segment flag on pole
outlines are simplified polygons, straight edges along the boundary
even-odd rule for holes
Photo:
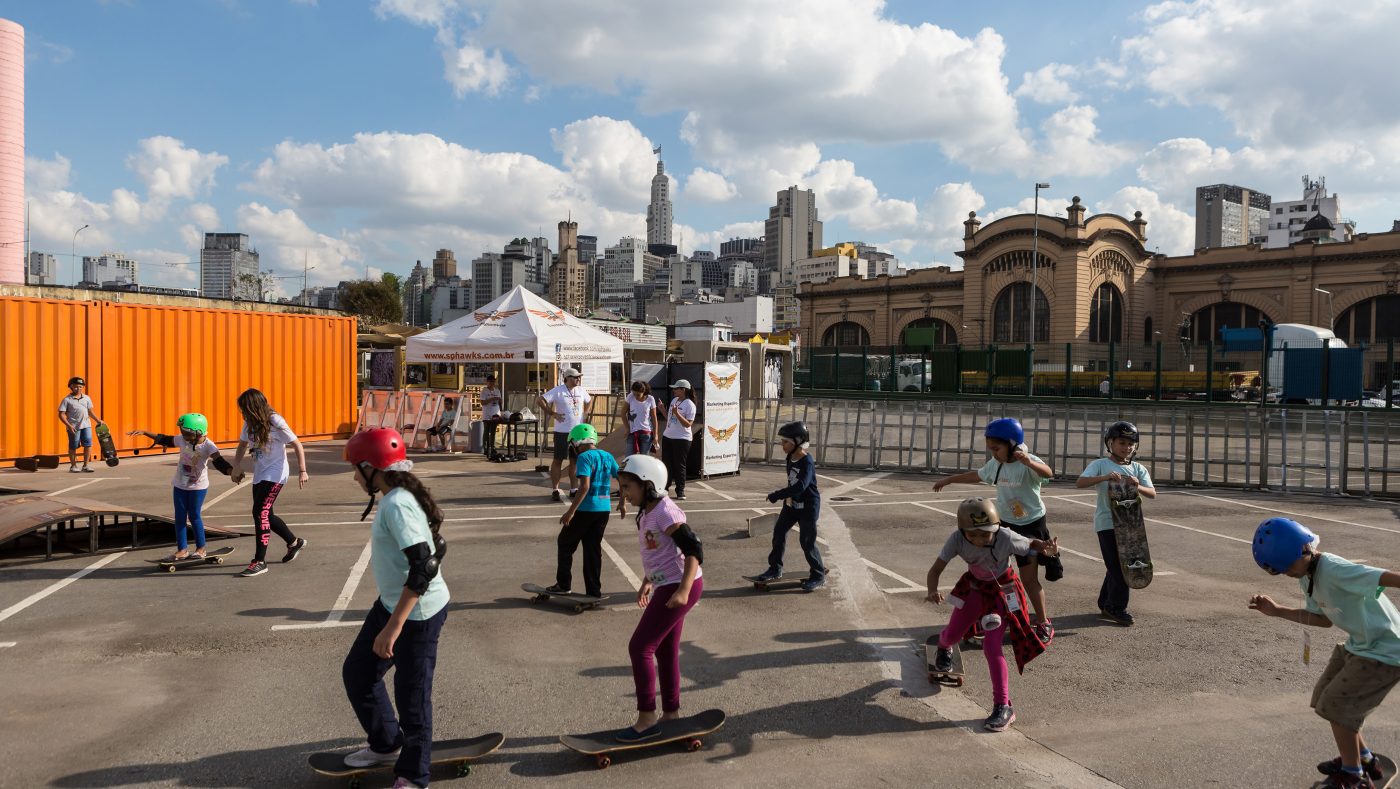
[[[658,155],[660,154],[662,150],[660,146],[657,146],[653,148],[653,154]]]

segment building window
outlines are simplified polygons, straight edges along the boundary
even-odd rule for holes
[[[993,306],[993,342],[1029,343],[1029,328],[1032,285],[1026,282],[1018,282],[1006,287],[998,295]],[[1048,301],[1040,289],[1035,287],[1035,342],[1048,342],[1049,310]]]
[[[1120,292],[1115,286],[1106,283],[1100,286],[1093,295],[1090,305],[1089,338],[1091,342],[1122,342],[1123,302]]]
[[[945,321],[934,318],[920,318],[909,323],[903,330],[900,337],[900,345],[907,347],[925,347],[955,345],[958,340],[953,327]]]
[[[1214,342],[1219,342],[1221,328],[1253,328],[1258,326],[1260,320],[1267,317],[1260,310],[1248,305],[1232,302],[1222,302],[1210,306],[1196,312],[1191,318],[1190,335],[1194,342],[1203,345]]]
[[[856,323],[848,321],[843,321],[832,326],[824,333],[821,345],[831,347],[865,346],[870,344],[870,337],[865,328]]]
[[[1153,331],[1153,320],[1151,316],[1144,318],[1143,331],[1143,343],[1148,346],[1154,342]]]
[[[1384,343],[1392,339],[1400,339],[1400,295],[1383,295],[1361,302],[1346,310],[1337,318],[1334,330],[1338,337],[1353,346],[1365,343]]]
[[[1278,214],[1282,214],[1283,212],[1283,207],[1279,207],[1275,209],[1275,213]]]

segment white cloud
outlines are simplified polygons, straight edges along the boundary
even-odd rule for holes
[[[1136,186],[1129,186],[1119,190],[1107,199],[1095,204],[1095,211],[1115,213],[1131,221],[1136,211],[1141,211],[1144,219],[1148,222],[1146,248],[1171,255],[1191,254],[1194,245],[1195,224],[1193,216],[1167,201],[1163,201],[1157,193],[1149,189]]]
[[[723,175],[697,166],[686,179],[685,188],[685,196],[698,202],[711,203],[725,202],[734,198],[738,195],[738,189],[734,184],[725,179]]]
[[[378,0],[374,9],[377,16],[382,19],[392,16],[399,16],[413,23],[442,28],[453,13],[466,4],[460,0]]]
[[[469,93],[478,92],[493,96],[499,94],[509,80],[511,71],[498,50],[489,52],[469,41],[458,45],[450,45],[442,47],[442,55],[444,63],[444,75],[459,99]]]
[[[31,193],[37,191],[51,191],[65,189],[72,181],[72,167],[69,159],[56,153],[52,161],[26,156],[25,163],[26,191]]]
[[[1072,105],[1053,113],[1042,125],[1045,140],[1035,171],[1039,177],[1071,172],[1078,177],[1105,176],[1132,159],[1136,153],[1126,145],[1106,143],[1098,138],[1097,112],[1092,106]]]
[[[806,177],[802,185],[815,191],[820,214],[823,218],[844,220],[855,232],[885,232],[914,228],[919,212],[912,201],[881,197],[877,188],[871,180],[855,173],[855,164],[847,160],[823,160],[813,173]]]
[[[570,123],[561,130],[550,130],[554,148],[561,156],[564,167],[569,170],[579,188],[589,193],[602,204],[619,209],[646,205],[649,200],[650,182],[655,173],[656,159],[651,152],[655,144],[642,134],[632,123],[603,116],[595,116]]]
[[[216,172],[230,161],[228,157],[217,153],[205,153],[186,146],[182,141],[168,136],[157,136],[139,140],[137,153],[127,156],[126,165],[145,183],[148,199],[162,203],[174,198],[192,199],[214,186]]]
[[[204,203],[195,203],[187,207],[186,215],[195,226],[205,231],[214,231],[219,227],[220,222],[217,210],[211,205]]]
[[[1041,104],[1066,104],[1078,101],[1078,95],[1065,79],[1077,72],[1075,68],[1066,64],[1051,63],[1033,72],[1027,72],[1023,74],[1022,82],[1013,95],[1019,98],[1024,97]]]
[[[285,275],[300,274],[304,260],[314,271],[308,273],[308,283],[332,284],[344,280],[361,279],[364,275],[361,253],[352,241],[323,234],[313,229],[292,209],[274,210],[256,202],[241,205],[237,213],[239,229],[255,239],[263,259],[262,266],[263,271],[276,270]],[[283,288],[288,292],[300,292],[300,281]]]

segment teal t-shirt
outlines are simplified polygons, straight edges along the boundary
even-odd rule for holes
[[[426,516],[412,493],[402,488],[395,488],[384,495],[380,501],[371,529],[371,566],[381,603],[392,613],[397,605],[409,575],[409,561],[402,551],[419,543],[427,543],[429,550],[433,548],[433,538]],[[429,584],[410,614],[411,620],[426,620],[437,614],[449,601],[449,590],[440,572]]]
[[[1324,615],[1350,636],[1343,647],[1350,653],[1393,666],[1400,666],[1400,613],[1384,593],[1379,581],[1384,570],[1356,563],[1328,553],[1322,553],[1312,577],[1312,594],[1308,595],[1309,577],[1299,579],[1309,612]]]
[[[1138,480],[1140,487],[1154,488],[1150,475],[1145,466],[1135,461],[1131,461],[1126,465],[1121,465],[1112,459],[1105,457],[1094,460],[1081,474],[1080,478],[1102,476],[1115,472],[1128,476],[1133,476]],[[1095,531],[1109,531],[1113,529],[1112,517],[1107,492],[1109,482],[1101,482],[1095,485],[1097,493],[1095,517]]]
[[[1022,526],[1032,523],[1046,515],[1040,489],[1048,480],[1020,462],[1003,463],[993,458],[977,471],[982,482],[997,487],[997,512],[1003,521]],[[1043,462],[1038,457],[1027,453],[1028,457],[1037,462]]]
[[[608,512],[611,508],[610,492],[612,479],[619,471],[619,466],[611,454],[606,451],[598,449],[591,449],[580,454],[576,461],[576,477],[589,477],[589,488],[585,498],[579,506],[577,511],[592,512]]]

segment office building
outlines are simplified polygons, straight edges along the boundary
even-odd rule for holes
[[[53,254],[39,252],[30,252],[26,272],[26,283],[32,285],[57,285],[57,264]]]
[[[656,173],[651,182],[651,197],[647,213],[647,245],[672,245],[672,203],[669,196],[669,179],[664,170],[664,162],[658,160]]]
[[[1243,187],[1225,184],[1197,187],[1196,194],[1196,222],[1195,245],[1197,249],[1247,245],[1264,231],[1269,218],[1271,199],[1269,195]]]
[[[1316,216],[1321,215],[1333,227],[1325,236],[1326,241],[1350,241],[1354,234],[1354,224],[1342,217],[1340,207],[1340,196],[1335,194],[1328,196],[1324,177],[1314,181],[1305,175],[1302,179],[1303,199],[1295,201],[1272,202],[1264,231],[1256,240],[1266,248],[1281,248],[1306,239],[1302,235],[1306,225]]]
[[[549,271],[548,301],[573,314],[582,314],[586,312],[587,280],[588,269],[583,266],[578,259],[577,236],[578,223],[571,220],[559,222],[558,229],[560,250],[556,259]]]
[[[239,233],[205,233],[203,247],[200,252],[201,292],[206,298],[220,298],[229,299],[234,297],[235,289],[240,277],[258,277],[259,271],[259,253],[250,246],[248,235]]]
[[[764,251],[765,268],[778,272],[778,280],[785,285],[795,282],[794,263],[800,259],[810,257],[822,246],[822,224],[819,220],[813,191],[793,186],[777,193],[775,205],[770,208],[770,214],[765,224]]]
[[[119,253],[107,252],[97,256],[82,256],[82,279],[79,286],[90,287],[112,287],[121,288],[139,284],[138,276],[139,268],[137,261],[130,259]]]
[[[422,265],[420,261],[415,261],[415,266],[403,283],[401,298],[403,313],[402,323],[415,326],[426,326],[428,322],[428,306],[425,298],[431,285],[430,269]]]
[[[432,263],[433,279],[435,283],[456,277],[458,273],[454,252],[449,249],[438,249]]]

